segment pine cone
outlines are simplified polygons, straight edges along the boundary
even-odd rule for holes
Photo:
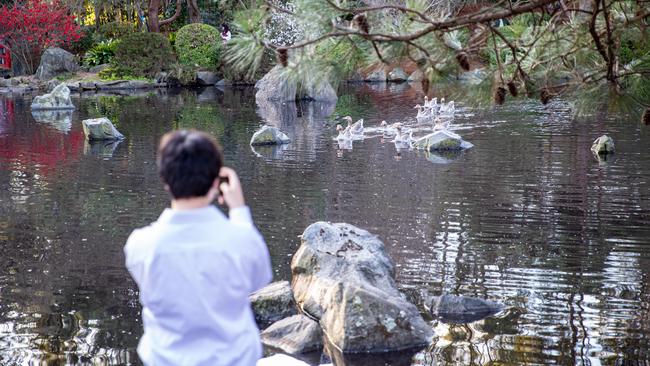
[[[553,96],[547,88],[543,88],[540,93],[540,99],[541,101],[544,105],[548,104],[550,100]]]
[[[285,48],[277,48],[276,51],[277,60],[283,67],[287,67],[288,63],[288,50]]]
[[[650,125],[650,108],[646,108],[642,116],[642,122],[646,125]]]
[[[518,91],[516,83],[515,84],[514,80],[512,80],[506,84],[510,93],[513,97],[517,97],[518,95]]]
[[[505,87],[504,89],[504,87],[500,85],[496,89],[493,96],[494,102],[498,105],[502,105],[505,101],[505,97],[507,92]]]
[[[358,14],[354,17],[354,21],[358,29],[362,32],[368,34],[370,31],[370,27],[367,19],[365,15],[366,14]]]
[[[469,71],[470,69],[470,65],[469,61],[468,56],[465,52],[461,51],[456,54],[456,59],[459,64],[464,71]]]

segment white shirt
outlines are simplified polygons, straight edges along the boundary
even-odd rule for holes
[[[232,32],[228,31],[225,33],[221,32],[221,38],[223,42],[228,42],[231,38],[231,33]]]
[[[146,366],[253,366],[262,354],[259,334],[247,295],[267,284],[273,278],[267,246],[253,225],[249,209],[245,206],[230,210],[230,220],[212,205],[204,208],[189,210],[165,209],[157,221],[132,233],[125,246],[126,266],[139,286],[144,332],[138,347],[138,354]]]

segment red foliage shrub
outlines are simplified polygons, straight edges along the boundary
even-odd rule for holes
[[[69,45],[79,40],[82,36],[80,27],[74,22],[74,16],[70,15],[70,10],[64,3],[58,0],[51,1],[37,0],[27,0],[17,4],[0,6],[0,38],[11,47],[15,60],[23,64],[26,72],[33,74],[40,60],[40,56],[45,48]]]

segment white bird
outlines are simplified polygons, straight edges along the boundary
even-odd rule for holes
[[[349,126],[345,128],[344,129],[341,125],[337,125],[336,129],[338,133],[338,135],[336,138],[337,141],[351,141],[352,139],[351,131]]]
[[[450,101],[447,105],[442,104],[439,112],[441,115],[452,116],[455,114],[455,106],[454,101]]]
[[[352,118],[349,116],[347,116],[342,119],[347,120],[348,124],[348,128],[350,129],[350,133],[353,135],[359,136],[361,135],[362,136],[364,132],[363,119],[360,119],[354,123],[352,123]]]
[[[431,109],[425,107],[418,104],[414,107],[414,108],[418,109],[418,114],[417,112],[416,118],[420,119],[432,117],[431,111]]]
[[[413,131],[404,129],[402,125],[400,124],[396,124],[395,129],[396,132],[393,141],[396,145],[398,144],[402,144],[410,146],[410,144],[413,140]]]
[[[443,121],[440,117],[436,117],[436,118],[434,121],[433,131],[446,130],[448,129],[450,123],[448,122],[450,121]]]

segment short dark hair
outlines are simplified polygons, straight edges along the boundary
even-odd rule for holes
[[[166,134],[162,137],[158,150],[157,162],[159,174],[162,180],[168,187],[173,198],[178,199],[205,196],[209,191],[218,175],[223,164],[221,148],[215,139],[206,133],[193,130],[178,130]]]

